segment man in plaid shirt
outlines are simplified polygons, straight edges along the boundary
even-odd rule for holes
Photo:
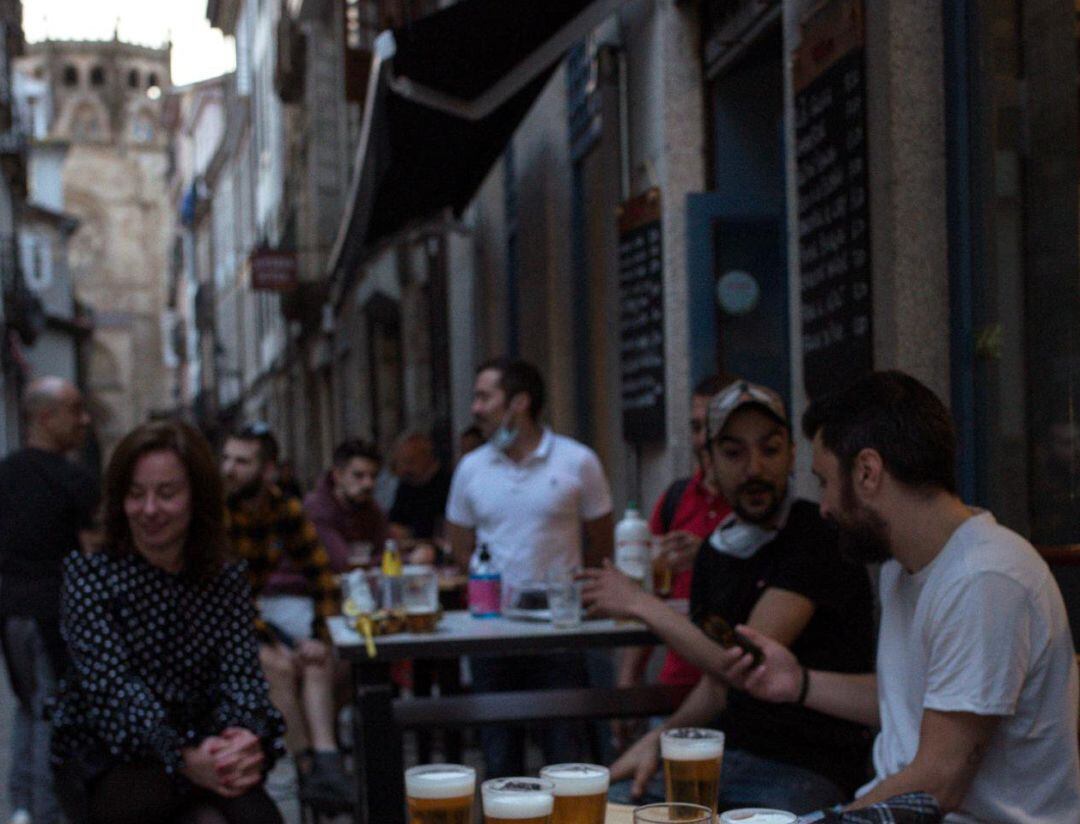
[[[235,553],[247,563],[249,579],[259,607],[257,630],[260,643],[260,659],[269,684],[271,699],[286,719],[286,746],[297,762],[301,796],[314,804],[347,805],[352,793],[336,745],[334,692],[335,664],[323,619],[338,612],[337,586],[326,552],[299,499],[285,495],[272,481],[278,453],[277,441],[265,424],[255,423],[233,432],[224,443],[221,469],[227,496],[229,532]],[[268,591],[267,585],[274,573],[288,569],[301,573],[306,584],[302,593]]]

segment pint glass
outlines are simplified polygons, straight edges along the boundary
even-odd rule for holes
[[[699,728],[678,728],[663,732],[661,738],[661,754],[664,766],[666,797],[669,803],[691,803],[709,807],[715,814],[717,806],[720,774],[724,745],[724,734],[718,730]]]
[[[410,824],[472,824],[473,801],[475,792],[475,770],[471,767],[453,764],[434,764],[409,768],[405,774],[405,780]]]
[[[554,804],[552,824],[604,824],[609,783],[609,769],[603,766],[587,764],[560,764],[544,767],[540,773],[541,777],[554,782]]]
[[[797,816],[792,813],[775,809],[757,808],[744,808],[725,811],[720,815],[720,824],[795,824]]]
[[[712,824],[715,816],[711,809],[702,805],[678,803],[659,803],[636,808],[633,813],[633,824]]]
[[[527,777],[512,777],[485,781],[481,787],[484,820],[485,824],[550,824],[554,803],[554,784],[550,780]]]

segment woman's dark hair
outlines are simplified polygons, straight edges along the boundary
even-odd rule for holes
[[[517,395],[523,393],[529,396],[529,417],[534,421],[538,420],[545,402],[545,390],[543,378],[538,368],[533,364],[523,360],[512,360],[504,358],[495,358],[482,363],[476,371],[476,375],[489,370],[500,372],[499,387],[505,395],[507,404]]]
[[[859,378],[846,388],[814,401],[805,412],[802,423],[806,438],[813,439],[820,431],[822,444],[837,457],[845,473],[850,475],[855,458],[861,450],[869,448],[878,452],[888,472],[901,483],[916,489],[939,489],[956,494],[956,434],[952,418],[943,403],[928,387],[909,375],[898,371],[880,371]]]
[[[124,557],[136,551],[124,505],[138,461],[146,454],[167,451],[175,453],[186,470],[191,496],[191,520],[183,552],[183,575],[203,582],[216,574],[230,551],[225,525],[224,492],[215,456],[208,442],[199,431],[187,424],[177,421],[156,421],[138,426],[122,439],[111,456],[104,478],[105,552],[114,557]]]

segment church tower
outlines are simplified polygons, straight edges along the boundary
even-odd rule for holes
[[[70,267],[77,297],[93,311],[95,329],[84,377],[94,411],[95,425],[105,455],[130,428],[171,405],[169,367],[161,319],[166,309],[167,255],[170,225],[166,181],[169,141],[162,122],[164,96],[170,85],[170,51],[122,42],[115,38],[110,41],[46,41],[29,45],[20,61],[21,70],[48,83],[52,100],[48,138],[69,144],[63,172],[65,209],[81,221],[70,247]]]

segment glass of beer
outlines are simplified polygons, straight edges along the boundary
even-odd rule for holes
[[[472,824],[473,803],[475,792],[475,768],[454,764],[433,764],[409,768],[405,774],[405,782],[410,824]]]
[[[714,813],[712,809],[701,805],[678,803],[659,803],[636,808],[633,813],[633,820],[634,824],[701,824],[712,824],[714,820]]]
[[[433,568],[419,565],[406,565],[403,569],[403,596],[405,612],[406,628],[409,632],[434,632],[439,618],[439,598],[437,574]]]
[[[526,777],[513,777],[487,780],[481,786],[481,790],[484,818],[484,824],[550,824],[554,805],[554,783],[547,779]]]
[[[720,824],[795,824],[797,817],[794,813],[774,809],[758,808],[744,808],[725,811],[720,815]]]
[[[607,767],[589,764],[571,764],[546,765],[540,772],[540,777],[554,782],[554,806],[552,824],[604,824],[609,783],[609,771]]]
[[[715,815],[717,805],[720,775],[724,746],[724,735],[721,731],[705,728],[679,728],[664,731],[661,736],[661,754],[664,766],[666,798],[669,803],[683,803],[696,804],[709,807]]]

